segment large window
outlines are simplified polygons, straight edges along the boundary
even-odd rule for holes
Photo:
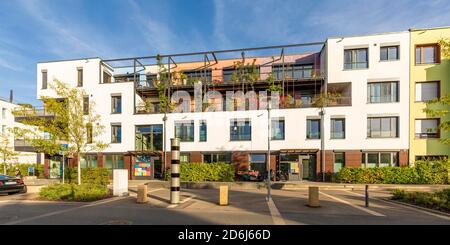
[[[136,126],[135,145],[137,151],[158,151],[162,150],[163,140],[163,126],[158,124],[159,125],[150,125]]]
[[[121,143],[121,135],[122,131],[121,124],[112,124],[111,127],[111,143]]]
[[[250,154],[249,159],[250,166],[250,170],[257,171],[259,175],[261,175],[267,172],[266,159],[266,154]]]
[[[122,111],[122,99],[121,95],[113,95],[115,96],[111,96],[111,113],[116,114],[120,114]]]
[[[399,58],[399,46],[386,46],[380,48],[380,59],[381,61],[385,61],[398,60]]]
[[[218,162],[225,163],[230,163],[231,161],[231,153],[224,152],[226,153],[203,153],[203,162],[206,163],[220,163]]]
[[[97,155],[85,155],[80,158],[80,167],[83,168],[96,168],[97,166]]]
[[[398,166],[398,152],[363,152],[362,155],[362,167],[368,168],[379,167],[389,167],[389,166],[393,167]]]
[[[334,118],[332,119],[331,120],[331,139],[344,139],[345,137],[345,119],[343,118]]]
[[[439,128],[440,120],[438,119],[416,119],[415,122],[415,137],[418,138],[438,138],[440,137],[439,132]]]
[[[381,103],[398,102],[399,100],[398,82],[371,82],[373,83],[368,83],[368,103]]]
[[[82,87],[83,85],[83,68],[77,68],[77,85],[78,87]]]
[[[256,66],[249,66],[239,69],[237,69],[233,67],[231,68],[224,68],[223,71],[223,81],[226,82],[232,82],[233,80],[233,76],[236,76],[236,78],[243,75],[245,76],[245,74],[260,74],[260,67]]]
[[[284,118],[278,118],[276,119],[272,119],[271,124],[271,139],[274,140],[284,140],[285,138],[285,122]]]
[[[283,65],[273,65],[272,68],[272,73],[274,77],[274,79],[278,81],[283,80],[283,73],[286,80],[297,80],[307,78],[311,78],[313,74],[313,65],[311,64],[285,64],[283,69]]]
[[[346,70],[353,69],[357,69],[368,68],[368,49],[366,48],[362,48],[358,49],[348,49],[344,50],[344,69]]]
[[[398,117],[369,117],[367,123],[367,137],[370,138],[393,138],[398,137]]]
[[[416,64],[430,64],[439,63],[440,61],[440,49],[438,44],[429,44],[425,45],[420,45],[416,46],[416,54],[415,60],[416,58]]]
[[[202,120],[200,122],[199,130],[200,134],[199,141],[202,142],[206,142],[207,140],[207,125],[206,121]]]
[[[420,102],[425,102],[430,101],[439,97],[440,97],[440,85],[438,81],[434,81],[432,82],[417,82],[415,85],[415,101]]]
[[[248,120],[238,120],[232,119],[230,122],[230,140],[233,141],[250,141],[251,139],[251,121],[247,119]]]
[[[345,153],[343,152],[336,152],[334,153],[334,157],[333,172],[335,173],[339,172],[341,168],[343,168],[345,165]]]
[[[46,70],[42,70],[41,72],[42,78],[42,89],[47,89],[48,85],[48,74]]]
[[[116,169],[123,169],[125,168],[124,163],[124,159],[123,155],[119,154],[107,154],[104,156],[105,162],[104,167],[109,170],[110,174],[112,174],[113,170]]]
[[[180,141],[185,142],[190,142],[194,141],[194,121],[186,121],[184,122],[175,122],[175,137],[180,139]]]
[[[320,119],[307,119],[307,139],[320,139],[321,136],[320,131]]]

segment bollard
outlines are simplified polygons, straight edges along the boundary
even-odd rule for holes
[[[226,185],[222,185],[224,186],[220,186],[220,195],[219,202],[220,206],[224,206],[228,205],[228,186]]]
[[[368,193],[369,186],[367,185],[365,185],[365,207],[369,207],[369,191]]]
[[[309,195],[308,206],[311,207],[320,207],[319,200],[319,187],[315,186],[309,186]]]
[[[171,204],[178,204],[180,201],[180,147],[180,139],[178,138],[172,138],[171,141],[171,193],[170,198]]]
[[[138,186],[137,197],[137,203],[146,203],[148,202],[147,193],[148,192],[147,189],[147,185],[140,185]]]

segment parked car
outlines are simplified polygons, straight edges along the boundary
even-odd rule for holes
[[[27,187],[24,183],[23,179],[6,175],[4,175],[0,174],[0,193],[26,193],[27,191]]]

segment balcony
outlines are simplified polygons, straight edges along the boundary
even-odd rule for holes
[[[21,107],[23,108],[18,108],[14,111],[15,119],[16,122],[19,122],[25,119],[32,117],[39,117],[50,118],[54,116],[54,114],[48,111],[47,111],[45,107]]]
[[[15,151],[26,152],[37,152],[36,148],[31,145],[31,143],[26,141],[27,140],[21,139],[15,139],[14,142],[14,149]]]

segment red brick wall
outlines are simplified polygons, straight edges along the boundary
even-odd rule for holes
[[[361,153],[362,154],[360,150],[349,150],[345,151],[345,166],[348,167],[361,167],[362,157]]]
[[[97,156],[97,166],[101,168],[105,167],[104,166],[104,154],[102,153],[98,153]]]
[[[236,171],[239,170],[248,170],[249,166],[248,157],[249,159],[248,152],[233,152],[232,155],[232,162],[235,167]]]
[[[202,162],[202,156],[201,152],[191,152],[190,155],[190,162]]]
[[[399,166],[404,167],[410,166],[409,165],[409,154],[408,150],[400,150],[399,155]]]
[[[46,154],[44,160],[44,174],[45,178],[49,178],[50,177],[49,172],[50,174],[50,160],[49,158],[50,156]]]

